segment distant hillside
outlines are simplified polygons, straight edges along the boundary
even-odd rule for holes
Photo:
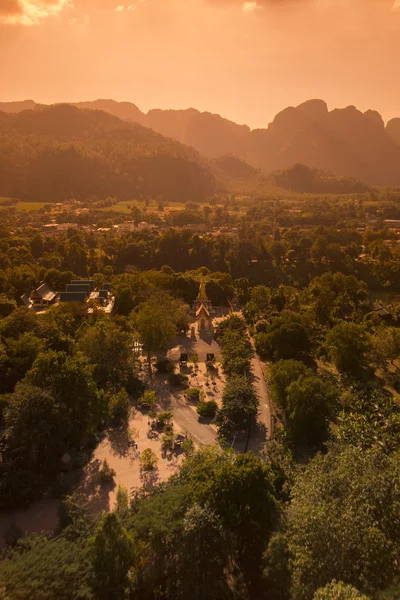
[[[82,108],[98,108],[125,120],[138,123],[194,148],[204,156],[211,158],[234,154],[254,167],[269,173],[279,169],[287,169],[298,163],[311,167],[328,171],[338,176],[350,177],[375,185],[400,185],[400,119],[394,119],[385,126],[380,114],[371,110],[362,113],[353,106],[330,111],[323,100],[313,99],[295,107],[284,108],[266,128],[251,131],[246,125],[239,125],[218,115],[193,109],[181,110],[151,110],[146,114],[132,103],[107,100],[79,103],[75,106]],[[15,112],[22,109],[24,103],[0,104],[0,110]]]
[[[361,182],[351,178],[342,177],[338,177],[328,172],[305,166],[300,164],[297,164],[289,169],[282,171],[277,171],[270,176],[277,186],[293,192],[301,193],[342,194],[371,192],[372,188]]]
[[[0,113],[0,196],[16,197],[22,200],[62,201],[66,197],[85,198],[89,196],[105,197],[109,195],[116,195],[122,199],[129,199],[150,196],[176,200],[200,200],[216,192],[217,184],[209,166],[205,164],[197,152],[138,124],[128,123],[101,111],[81,110],[69,105],[58,105],[14,114]]]

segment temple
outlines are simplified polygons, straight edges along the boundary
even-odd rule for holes
[[[194,304],[194,307],[196,318],[197,331],[200,333],[213,333],[213,327],[211,314],[212,310],[212,305],[208,298],[207,298],[205,282],[203,280],[200,284],[199,293],[197,298]]]

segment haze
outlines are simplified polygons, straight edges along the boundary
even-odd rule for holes
[[[262,0],[245,2],[232,0],[81,0],[0,0],[0,101],[31,99],[45,103],[111,98],[133,102],[146,111],[151,108],[196,108],[222,114],[226,118],[255,127],[265,127],[275,114],[284,108],[314,97],[325,98],[330,108],[355,104],[360,110],[377,109],[386,120],[400,114],[400,85],[399,70],[400,48],[400,0]]]

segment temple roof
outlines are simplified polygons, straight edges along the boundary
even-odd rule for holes
[[[197,309],[196,313],[196,317],[199,317],[203,311],[205,313],[207,317],[210,317],[210,313],[207,307],[202,303],[198,309]]]

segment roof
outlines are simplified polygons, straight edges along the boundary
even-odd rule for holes
[[[27,294],[23,294],[21,297],[21,299],[25,306],[31,306],[31,302],[29,296]]]
[[[196,312],[196,317],[199,317],[203,311],[208,317],[210,317],[210,313],[207,307],[202,303]]]
[[[87,283],[90,287],[90,291],[94,291],[94,281],[92,280],[71,280],[71,284],[86,285]]]
[[[60,302],[78,302],[85,303],[86,301],[86,292],[61,292],[60,297]]]
[[[31,293],[31,298],[40,298],[46,301],[50,302],[55,299],[56,295],[53,291],[51,291],[47,285],[48,284],[42,283],[38,288]]]
[[[66,287],[66,292],[68,293],[83,292],[88,296],[90,295],[90,284],[88,283],[82,283],[76,284],[78,283],[74,283],[72,284],[67,284]]]

